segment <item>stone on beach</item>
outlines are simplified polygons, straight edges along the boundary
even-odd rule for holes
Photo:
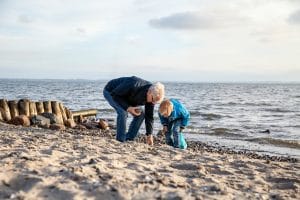
[[[66,129],[64,125],[55,123],[56,124],[51,124],[50,127],[50,129],[54,130],[58,130],[61,131]]]
[[[14,118],[10,120],[10,123],[14,125],[19,125],[27,127],[30,126],[30,120],[28,116],[24,115],[21,115],[17,116]]]
[[[51,127],[50,126],[50,119],[45,117],[41,115],[36,115],[32,117],[31,118],[32,125],[36,125],[40,127],[47,128]]]
[[[51,124],[58,123],[58,120],[55,114],[46,112],[45,112],[41,114],[42,116],[47,118],[51,120],[50,121]]]
[[[70,128],[74,128],[76,125],[76,124],[73,119],[67,119],[65,122],[65,126]]]

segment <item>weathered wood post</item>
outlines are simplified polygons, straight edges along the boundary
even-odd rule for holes
[[[44,107],[43,102],[36,102],[37,115],[38,114],[44,113]]]
[[[76,126],[76,124],[73,118],[73,116],[72,111],[71,111],[66,107],[64,107],[64,109],[66,114],[67,120],[65,124],[66,126],[72,128]]]
[[[52,113],[51,101],[45,101],[43,102],[44,108],[44,112],[51,113]]]
[[[27,99],[21,99],[20,101],[19,99],[18,105],[19,111],[19,115],[25,115],[29,117],[30,116],[29,105],[29,100]]]
[[[2,108],[0,108],[0,121],[3,121],[2,112]]]
[[[57,116],[58,124],[64,124],[62,116],[59,105],[59,102],[55,101],[52,101],[51,103],[53,115],[54,114]]]
[[[62,103],[59,103],[59,107],[62,115],[62,117],[64,124],[65,124],[67,120],[67,116],[65,110],[65,108]]]
[[[35,102],[30,101],[29,106],[30,112],[30,116],[38,115],[37,114],[36,106]]]
[[[73,115],[72,111],[71,111],[67,108],[65,108],[65,112],[66,112],[67,119],[72,119],[73,121]]]
[[[18,101],[16,100],[10,100],[12,101],[8,101],[8,103],[10,110],[11,117],[12,119],[16,117],[17,116],[19,116]]]
[[[11,120],[11,116],[9,107],[6,99],[0,99],[0,108],[2,108],[2,117],[4,121],[8,121]]]

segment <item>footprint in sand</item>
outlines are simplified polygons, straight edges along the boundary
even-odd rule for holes
[[[146,171],[150,171],[150,168],[146,167],[136,163],[128,163],[126,168],[136,171],[144,173]]]
[[[208,167],[206,167],[209,172],[213,174],[220,175],[230,175],[234,174],[226,170],[222,170],[219,166],[215,165],[211,166],[210,168]]]
[[[44,187],[40,193],[37,196],[46,198],[47,200],[48,198],[51,199],[62,200],[69,199],[73,199],[74,197],[74,196],[71,192],[64,190],[60,189],[57,187],[53,185],[49,185],[51,186]]]
[[[272,183],[273,183],[273,184],[272,188],[275,189],[284,190],[293,189],[297,189],[297,186],[294,184],[298,183],[299,185],[300,181],[299,179],[286,178],[278,177],[268,177],[267,179],[266,177],[266,181]]]
[[[187,163],[173,163],[169,166],[171,167],[179,170],[198,170],[199,168],[199,166],[195,164]]]
[[[18,175],[13,177],[7,181],[3,181],[3,183],[7,189],[13,192],[22,191],[27,192],[31,190],[36,184],[42,181],[42,179],[34,177],[23,175]]]

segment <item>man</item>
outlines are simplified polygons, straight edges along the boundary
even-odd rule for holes
[[[153,121],[154,105],[161,102],[164,97],[164,85],[158,82],[153,84],[147,81],[137,77],[133,76],[131,77],[123,77],[112,80],[108,82],[103,91],[103,95],[110,105],[116,110],[117,114],[117,134],[116,139],[121,142],[128,140],[134,140],[144,119],[145,119],[146,132],[147,138],[147,144],[153,145]],[[128,112],[133,115],[133,119],[130,125],[127,134],[126,131],[126,123],[128,116]],[[139,107],[143,105],[145,106],[145,112]]]

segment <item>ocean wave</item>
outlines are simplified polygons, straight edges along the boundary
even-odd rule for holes
[[[256,138],[246,139],[246,141],[254,142],[262,144],[270,144],[275,146],[286,147],[291,148],[300,149],[300,141],[292,140],[285,140],[273,138],[265,137],[261,137],[263,138]]]
[[[99,112],[114,112],[114,109],[112,108],[107,108],[103,109],[98,109]]]
[[[248,103],[244,103],[241,105],[252,106],[272,106],[272,104],[263,102],[261,103],[254,103],[246,102]]]
[[[204,120],[213,120],[222,118],[222,115],[211,113],[204,113],[200,114],[201,118],[202,116]]]
[[[233,102],[229,102],[227,103],[223,103],[218,105],[225,106],[272,106],[272,104],[264,102],[260,103],[246,102],[247,103]]]
[[[208,134],[210,135],[219,136],[234,138],[240,138],[245,137],[245,135],[239,134],[237,133],[241,131],[238,129],[221,128],[213,128],[211,129],[210,130]]]
[[[216,136],[229,137],[233,139],[234,138],[242,138],[247,136],[239,134],[236,132],[240,132],[241,131],[237,129],[219,128],[215,128],[211,129],[203,128],[200,129],[196,127],[190,126],[188,127],[190,128],[185,131],[189,133],[190,134],[198,134],[205,135]]]
[[[190,111],[191,116],[200,116],[204,119],[202,120],[208,120],[208,121],[222,118],[223,116],[219,114],[211,113],[204,113],[200,111],[196,110],[191,110],[193,111]],[[228,116],[226,117],[230,117],[232,116]]]
[[[295,111],[288,110],[280,108],[268,108],[263,110],[266,110],[264,111],[275,112],[282,113],[295,112]]]

